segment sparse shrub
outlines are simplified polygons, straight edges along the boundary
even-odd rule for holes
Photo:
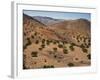
[[[26,33],[24,31],[24,36],[26,36]]]
[[[25,65],[26,61],[25,63],[26,56],[27,55],[23,54],[23,69],[27,69],[27,67]]]
[[[50,43],[49,39],[48,41],[47,39],[46,44],[49,45]]]
[[[91,59],[91,54],[89,54],[87,55],[88,59]]]
[[[53,40],[53,44],[56,44],[58,42],[54,41]]]
[[[67,49],[63,49],[63,53],[66,54],[68,54],[68,50]]]
[[[84,37],[83,43],[84,42],[85,43],[87,38]]]
[[[82,50],[85,54],[86,53],[89,51],[85,48],[82,48]]]
[[[53,49],[56,53],[57,49],[57,48],[53,48]]]
[[[34,38],[33,34],[32,36],[31,36],[33,40]]]
[[[31,45],[31,43],[30,38],[27,38],[28,43],[27,44],[27,45]]]
[[[42,39],[42,43],[44,44],[45,43],[45,39]]]
[[[81,48],[85,48],[85,47],[82,43],[80,46]]]
[[[54,68],[54,65],[44,65],[43,68]]]
[[[69,47],[71,51],[74,51],[74,49],[73,45],[70,45]]]
[[[33,57],[37,57],[38,52],[34,51],[31,53],[32,58]]]
[[[81,44],[80,47],[81,49],[82,47],[82,51],[86,53],[87,53],[87,48],[86,50],[85,45]]]
[[[41,47],[44,48],[45,48],[45,44],[42,44]]]
[[[89,38],[88,43],[89,47],[91,44],[91,40]]]
[[[54,65],[51,65],[51,68],[54,68]]]
[[[23,49],[26,49],[28,45],[29,45],[33,44],[31,43],[30,38],[27,38],[27,42],[26,45],[23,46]]]
[[[77,40],[77,42],[80,42],[80,40]]]
[[[56,54],[55,56],[54,54],[54,58],[57,58]]]
[[[37,32],[35,32],[34,34],[36,37],[37,33]]]
[[[43,48],[39,48],[40,52]]]
[[[59,48],[63,48],[63,45],[62,44],[58,44],[58,46]]]
[[[68,63],[69,68],[70,67],[74,66],[74,64],[72,63]]]
[[[39,42],[39,40],[35,40],[37,41],[34,43],[38,44]]]

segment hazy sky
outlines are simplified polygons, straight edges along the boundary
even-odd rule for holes
[[[37,11],[31,10],[33,11],[29,10],[25,10],[22,12],[30,16],[40,16],[51,17],[57,19],[67,19],[65,20],[72,19],[76,19],[83,18],[89,20],[91,20],[91,14],[89,13],[84,13],[70,12],[61,12],[47,11]]]

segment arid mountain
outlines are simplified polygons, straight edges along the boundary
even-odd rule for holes
[[[55,31],[55,33],[59,35],[59,38],[60,36],[63,40],[66,39],[64,40],[72,43],[78,44],[79,44],[79,42],[77,43],[77,39],[76,41],[77,36],[88,38],[90,38],[91,33],[90,35],[91,32],[89,31],[91,30],[90,27],[90,22],[88,20],[82,19],[79,19],[75,20],[67,20],[54,24],[48,27],[51,29]]]
[[[64,20],[59,19],[55,19],[50,17],[46,17],[38,16],[33,16],[33,18],[48,26],[51,25],[58,23],[62,21]]]
[[[25,14],[23,14],[23,69],[28,69],[45,68],[51,68],[64,67],[81,66],[89,66],[91,63],[91,51],[90,53],[91,47],[91,39],[90,26],[90,21],[84,19],[70,20],[59,20],[47,17],[37,16],[39,17],[31,17]]]

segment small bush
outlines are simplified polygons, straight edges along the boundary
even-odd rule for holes
[[[57,58],[56,54],[55,56],[54,54],[54,58]]]
[[[74,51],[74,47],[72,45],[68,47],[71,49],[69,50]]]
[[[63,48],[63,45],[59,44],[58,46],[59,48]]]
[[[56,44],[58,42],[54,41],[53,44]]]
[[[33,34],[32,36],[31,36],[33,40],[34,38]]]
[[[44,65],[43,68],[54,68],[54,65]]]
[[[45,43],[45,39],[42,39],[42,43],[44,44]]]
[[[63,49],[63,53],[66,54],[68,54],[68,50],[67,49]]]
[[[51,43],[49,42],[45,43],[48,45]]]
[[[82,48],[82,50],[85,54],[86,53],[89,51],[85,48]]]
[[[87,55],[88,59],[91,59],[91,54],[89,54]]]
[[[30,38],[27,38],[28,43],[27,41],[26,45],[23,46],[23,49],[26,49],[28,45],[31,45],[32,44],[30,40]]]
[[[39,42],[39,40],[35,40],[37,41],[34,43],[38,44]]]
[[[74,66],[74,64],[72,63],[68,63],[69,68],[70,67]]]
[[[71,43],[72,46],[76,46],[76,44],[75,43]]]
[[[85,48],[85,47],[82,43],[80,46],[81,48]]]
[[[36,37],[37,33],[37,32],[35,32],[34,34]]]
[[[57,49],[57,48],[53,48],[53,49],[56,53]]]
[[[37,57],[38,52],[34,51],[36,52],[33,51],[31,54],[32,57]]]
[[[42,44],[41,47],[44,48],[45,48],[45,44]]]
[[[43,48],[39,48],[40,52]]]

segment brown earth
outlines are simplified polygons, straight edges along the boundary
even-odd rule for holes
[[[90,22],[84,19],[71,20],[67,21],[69,20],[62,21],[58,23],[51,25],[48,26],[27,15],[23,14],[23,69],[28,69],[45,68],[52,68],[63,67],[86,66],[90,66],[91,64],[91,41],[90,26]]]

